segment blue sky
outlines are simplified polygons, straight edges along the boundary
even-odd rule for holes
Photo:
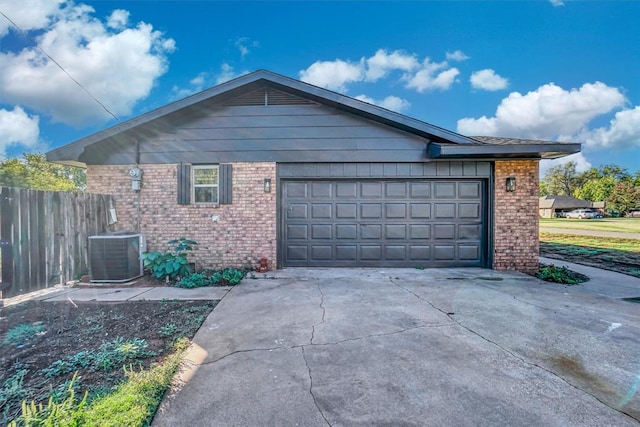
[[[317,2],[129,1],[0,0],[0,10],[23,30],[19,32],[0,14],[0,155],[11,156],[54,148],[118,123],[37,48],[30,39],[64,67],[66,71],[122,121],[221,82],[258,69],[266,69],[337,91],[466,135],[495,135],[583,143],[583,152],[570,159],[577,162],[580,170],[613,162],[635,172],[640,166],[640,1],[521,1]],[[543,172],[554,163],[544,161]]]

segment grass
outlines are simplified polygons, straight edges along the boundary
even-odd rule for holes
[[[69,384],[69,397],[59,404],[50,399],[47,405],[23,402],[22,416],[10,424],[11,427],[28,426],[148,426],[160,403],[162,398],[181,362],[185,351],[189,344],[188,339],[183,339],[176,342],[175,351],[161,362],[146,370],[136,371],[132,369],[126,370],[126,381],[117,386],[113,391],[88,403],[85,395],[81,400],[77,400],[73,391],[73,384]]]
[[[640,253],[640,241],[636,239],[613,238],[564,234],[540,232],[540,242],[557,244],[575,247],[574,249],[577,253],[581,253],[585,255],[594,255],[600,252],[600,249],[628,252]]]
[[[24,323],[14,327],[7,331],[6,335],[3,341],[3,344],[14,345],[14,346],[23,345],[27,342],[32,338],[39,334],[44,329],[44,325],[40,324],[32,324]]]
[[[615,218],[587,219],[583,220],[562,218],[548,219],[540,218],[540,227],[572,229],[617,232],[640,233],[640,218]]]

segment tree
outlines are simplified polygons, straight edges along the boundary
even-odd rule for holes
[[[576,163],[572,161],[565,164],[556,166],[550,169],[542,180],[542,184],[546,190],[548,195],[572,195],[578,186],[578,175],[576,171]]]
[[[612,193],[616,184],[616,179],[612,176],[603,176],[605,177],[591,179],[587,180],[584,184],[576,189],[574,195],[580,199],[594,201],[604,201],[608,199]]]
[[[0,163],[0,186],[27,188],[40,190],[63,191],[84,191],[86,188],[86,174],[84,169],[69,166],[65,166],[48,162],[43,154],[29,153],[23,155],[22,159],[14,158],[5,160]]]
[[[633,209],[640,208],[640,187],[633,186],[633,183],[621,181],[616,184],[610,196],[606,200],[608,209],[621,212],[623,215]]]

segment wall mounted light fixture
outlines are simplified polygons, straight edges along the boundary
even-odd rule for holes
[[[271,192],[271,179],[269,178],[265,178],[264,181],[264,192],[267,193]]]
[[[515,192],[516,188],[516,178],[514,177],[507,177],[506,180],[506,191],[509,192]]]

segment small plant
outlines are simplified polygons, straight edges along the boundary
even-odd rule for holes
[[[181,278],[174,286],[185,288],[194,288],[208,286],[215,284],[211,277],[206,276],[206,274],[202,273],[194,273]]]
[[[4,407],[8,401],[25,399],[29,391],[23,385],[25,376],[28,372],[28,369],[18,369],[15,373],[6,379],[2,384],[0,388],[0,408]]]
[[[539,279],[551,282],[569,285],[573,285],[585,282],[590,279],[586,276],[568,269],[566,266],[560,267],[553,265],[541,264],[537,276]]]
[[[159,332],[161,336],[170,337],[172,336],[177,332],[178,328],[175,324],[171,323],[161,327]]]
[[[193,250],[193,246],[198,244],[197,242],[183,238],[171,240],[166,243],[169,245],[175,245],[170,251],[160,252],[149,252],[142,254],[144,266],[150,270],[153,277],[162,280],[175,280],[180,277],[185,277],[190,274],[189,263],[187,256],[187,252]]]
[[[23,344],[31,339],[35,336],[42,333],[45,325],[39,324],[30,324],[24,323],[16,326],[8,330],[2,344],[16,345],[17,346]]]
[[[239,284],[245,275],[244,271],[232,268],[228,268],[223,270],[222,271],[222,279],[229,285],[233,286]]]

